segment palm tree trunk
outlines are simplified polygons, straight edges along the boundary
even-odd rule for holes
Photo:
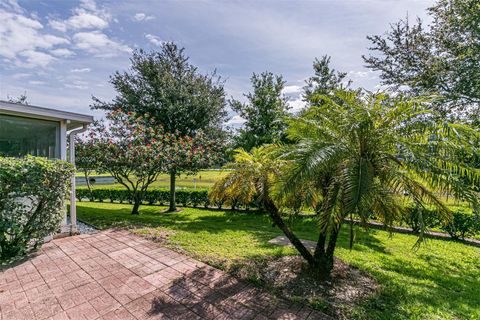
[[[284,222],[280,215],[277,207],[270,198],[265,198],[262,202],[265,208],[270,215],[273,221],[282,231],[292,244],[306,261],[312,266],[315,264],[315,261],[312,254],[310,252],[303,244],[300,240],[289,228]]]
[[[322,232],[320,233],[316,248],[314,254],[314,264],[312,269],[317,276],[322,279],[328,279],[330,276],[334,266],[334,253],[336,246],[337,238],[338,240],[339,229],[330,232],[328,240],[328,244],[326,247],[327,241],[327,232]]]
[[[327,236],[325,232],[321,231],[319,235],[319,236],[316,247],[314,253],[314,257],[316,261],[325,255],[325,247]]]
[[[340,225],[337,230],[335,230],[331,231],[330,236],[328,241],[328,245],[326,251],[326,268],[328,271],[329,276],[332,270],[333,270],[334,264],[334,253],[336,246],[337,241],[340,228]]]

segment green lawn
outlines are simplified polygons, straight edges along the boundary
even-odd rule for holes
[[[198,188],[209,188],[219,179],[229,173],[228,171],[222,170],[203,170],[194,175],[181,174],[176,181],[176,186],[182,188],[194,188],[195,186]],[[151,184],[151,188],[168,188],[170,184],[170,179],[169,175],[165,174],[161,174],[157,180]],[[117,184],[99,184],[97,183],[93,185],[93,188],[103,188],[107,186],[114,188],[124,188],[124,186]],[[83,173],[77,172],[76,176],[83,177]],[[110,176],[107,174],[100,174],[97,176]],[[82,188],[87,186],[81,185]],[[93,176],[98,174],[94,174]]]
[[[441,240],[430,240],[415,252],[412,248],[417,238],[410,235],[396,234],[390,239],[387,232],[376,230],[365,231],[357,230],[357,242],[352,250],[348,250],[348,234],[343,230],[339,240],[338,257],[351,264],[370,273],[382,285],[379,294],[358,306],[352,311],[351,318],[355,319],[480,319],[480,249],[451,241]],[[172,231],[170,237],[171,245],[179,246],[194,256],[207,262],[215,261],[218,267],[235,259],[260,259],[267,256],[295,255],[293,249],[269,245],[267,241],[282,233],[273,226],[266,215],[188,208],[179,213],[167,214],[158,213],[163,209],[157,206],[141,206],[141,216],[130,216],[130,205],[98,203],[78,203],[78,218],[100,228],[121,227],[158,227],[162,230]],[[293,221],[293,227],[303,239],[316,240],[315,223],[312,217]]]

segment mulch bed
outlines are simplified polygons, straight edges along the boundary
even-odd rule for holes
[[[324,281],[316,279],[308,270],[303,259],[298,256],[286,256],[267,260],[233,263],[226,270],[241,278],[252,280],[259,283],[280,295],[295,301],[300,301],[308,304],[315,308],[340,319],[347,319],[349,313],[354,307],[375,294],[379,287],[377,282],[367,274],[347,264],[339,259],[335,259],[334,268],[330,280]]]

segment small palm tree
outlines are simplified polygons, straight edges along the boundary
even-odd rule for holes
[[[216,183],[211,190],[211,200],[221,199],[227,201],[240,198],[247,203],[255,197],[263,208],[268,212],[272,220],[283,232],[292,244],[309,263],[313,263],[312,256],[308,250],[302,243],[298,237],[294,234],[283,220],[277,205],[272,198],[272,193],[271,188],[274,186],[280,175],[284,162],[279,160],[276,156],[278,148],[274,145],[253,148],[250,153],[242,149],[235,150],[234,161],[226,166],[234,170],[224,178]]]
[[[319,277],[328,277],[333,267],[333,257],[340,229],[346,218],[359,219],[365,224],[373,214],[389,227],[404,214],[405,202],[413,202],[420,208],[435,206],[439,215],[448,220],[450,213],[437,194],[449,194],[477,205],[477,194],[464,181],[479,184],[480,173],[458,159],[459,150],[469,150],[472,141],[478,141],[480,135],[466,125],[439,122],[422,101],[398,98],[392,99],[383,94],[339,91],[334,97],[321,96],[314,98],[321,102],[311,107],[298,118],[291,120],[288,135],[294,143],[280,148],[272,146],[253,149],[251,154],[239,149],[231,166],[235,170],[216,186],[231,195],[237,192],[244,192],[250,196],[257,195],[266,211]],[[313,254],[305,248],[298,238],[284,222],[279,207],[283,202],[300,191],[309,206],[315,206],[318,213],[319,234],[317,244]],[[425,231],[425,227],[421,222],[419,242]],[[353,243],[353,228],[351,223],[350,239]]]
[[[441,217],[448,220],[450,213],[438,195],[451,194],[455,197],[467,200],[476,205],[477,197],[470,186],[465,185],[463,177],[468,177],[468,181],[479,181],[479,171],[461,162],[456,155],[478,137],[478,133],[464,125],[439,122],[422,101],[399,98],[392,99],[383,94],[339,91],[334,98],[323,96],[315,98],[323,102],[319,105],[312,107],[300,118],[290,122],[289,137],[296,143],[284,148],[283,155],[289,164],[284,171],[279,188],[281,194],[294,193],[305,184],[316,183],[324,187],[317,191],[323,196],[319,217],[319,238],[313,256],[313,267],[323,276],[328,275],[333,267],[333,256],[340,228],[346,218],[350,218],[350,245],[353,241],[353,220],[358,219],[365,224],[373,214],[389,227],[404,214],[405,202],[410,201],[421,207],[434,206]],[[424,237],[425,225],[421,223],[419,242]]]

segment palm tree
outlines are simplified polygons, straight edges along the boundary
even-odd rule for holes
[[[478,140],[478,134],[467,126],[459,124],[439,123],[423,101],[398,98],[392,99],[383,94],[372,94],[363,92],[339,91],[334,97],[318,96],[314,98],[320,104],[311,107],[298,118],[291,120],[288,135],[294,144],[276,148],[272,146],[253,149],[251,154],[239,149],[232,166],[235,170],[220,183],[224,190],[234,189],[241,184],[248,193],[258,195],[263,206],[274,222],[284,233],[319,277],[328,277],[333,269],[334,253],[340,229],[346,218],[358,219],[365,224],[373,214],[389,227],[404,214],[405,202],[413,202],[420,208],[435,206],[439,215],[448,220],[450,212],[437,194],[448,194],[468,201],[477,206],[477,195],[465,182],[479,183],[480,173],[457,158],[458,150],[469,150],[473,137]],[[305,194],[305,186],[309,186],[309,205],[317,206],[319,233],[317,244],[313,254],[305,248],[298,238],[284,222],[279,207],[284,199],[299,191]],[[425,226],[421,223],[419,242],[425,231]],[[353,224],[350,229],[351,245],[353,241]]]
[[[291,231],[287,224],[283,221],[280,210],[272,198],[270,190],[278,179],[284,162],[279,160],[275,155],[277,149],[275,145],[253,148],[250,153],[242,149],[235,150],[234,161],[226,166],[234,170],[224,178],[220,180],[212,187],[211,194],[211,200],[221,199],[228,201],[232,199],[242,199],[247,203],[256,197],[261,205],[269,214],[272,220],[282,231],[292,244],[309,263],[313,263],[313,257],[297,236]]]
[[[477,205],[477,196],[461,177],[466,177],[478,183],[480,175],[477,170],[460,161],[456,154],[470,144],[475,136],[478,142],[478,133],[465,125],[439,122],[423,101],[398,98],[392,99],[385,95],[361,92],[339,91],[333,99],[326,96],[316,97],[322,103],[310,108],[302,117],[291,121],[288,135],[296,144],[284,148],[283,154],[288,163],[279,188],[281,194],[293,193],[307,183],[317,182],[324,187],[318,191],[323,195],[319,218],[319,237],[313,256],[313,266],[322,276],[329,275],[333,267],[333,256],[339,231],[345,219],[350,217],[350,246],[353,241],[353,220],[358,219],[365,224],[373,214],[389,227],[405,213],[405,202],[411,201],[421,208],[433,205],[441,217],[448,219],[450,212],[438,195],[447,193]],[[420,242],[426,229],[421,221]]]

